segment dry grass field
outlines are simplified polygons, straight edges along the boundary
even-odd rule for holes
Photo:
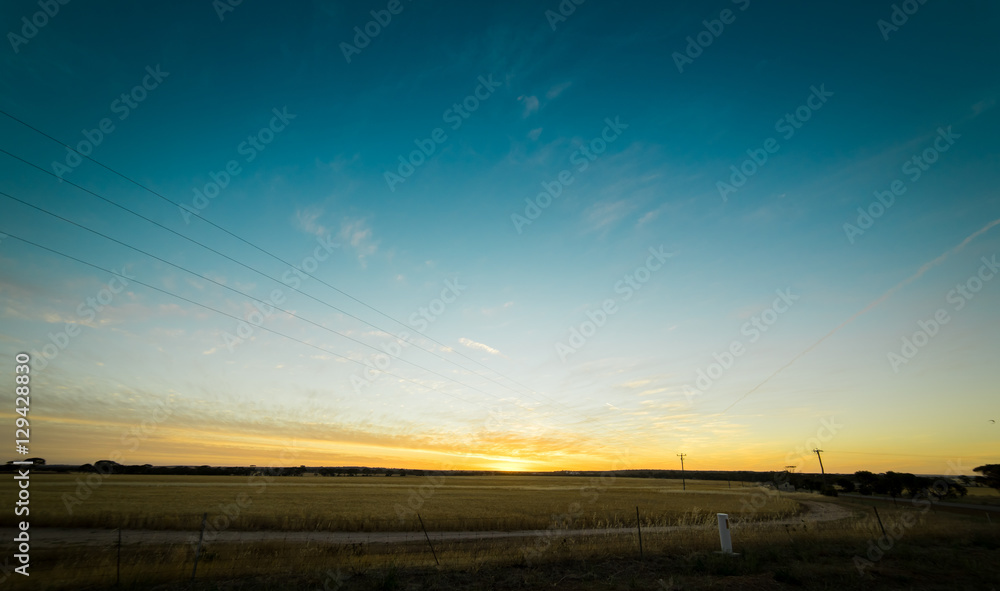
[[[956,502],[996,506],[1000,506],[1000,491],[987,487],[968,487],[968,495],[964,498],[960,499]]]
[[[274,478],[113,475],[98,481],[98,486],[87,487],[83,475],[33,475],[31,524],[35,527],[75,527],[196,530],[204,514],[227,517],[218,522],[233,530],[418,531],[417,510],[428,530],[447,531],[545,529],[552,524],[553,516],[571,516],[571,527],[614,527],[635,523],[635,508],[639,506],[644,522],[650,525],[669,525],[699,521],[721,512],[737,517],[764,519],[791,515],[800,509],[798,503],[775,496],[764,496],[755,508],[747,504],[747,495],[760,489],[714,481],[689,481],[684,495],[680,481],[613,477],[596,478],[543,476],[349,477],[280,477]],[[12,479],[0,481],[0,494],[16,496]],[[0,522],[9,526],[12,514]]]
[[[474,589],[646,589],[672,591],[691,589],[1000,589],[1000,573],[992,565],[1000,563],[1000,524],[991,524],[981,515],[922,509],[910,503],[878,504],[881,517],[892,538],[886,551],[871,553],[881,535],[870,501],[830,498],[800,493],[778,495],[735,482],[689,482],[685,492],[677,481],[622,478],[593,482],[589,478],[514,476],[476,477],[336,478],[304,477],[279,478],[258,489],[243,478],[111,476],[67,515],[61,495],[74,494],[77,476],[43,476],[32,479],[32,528],[74,526],[196,530],[204,512],[214,515],[244,492],[252,501],[233,517],[231,528],[345,531],[412,531],[420,524],[396,518],[394,504],[406,505],[414,493],[424,500],[418,508],[429,530],[476,530],[474,540],[434,542],[434,554],[425,542],[336,544],[325,542],[256,541],[240,543],[209,540],[204,544],[195,581],[191,581],[195,547],[190,543],[126,543],[120,550],[121,586],[117,587],[119,551],[113,544],[41,546],[32,549],[32,577],[10,576],[1,584],[11,590],[126,589],[260,591],[286,589],[331,590]],[[732,531],[735,556],[720,556],[714,512],[728,512],[735,518]],[[801,508],[818,503],[838,508],[836,521],[811,521]],[[544,534],[500,539],[488,538],[484,530],[546,529]],[[618,533],[576,536],[559,529],[625,525]],[[684,525],[670,530],[644,529],[641,558],[634,507],[639,506],[644,525]],[[856,558],[873,559],[861,574]],[[13,493],[8,482],[2,483],[3,494]],[[559,518],[575,511],[576,519]]]

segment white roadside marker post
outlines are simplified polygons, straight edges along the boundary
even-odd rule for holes
[[[722,553],[727,554],[733,554],[731,538],[729,526],[728,514],[718,513],[717,516]]]

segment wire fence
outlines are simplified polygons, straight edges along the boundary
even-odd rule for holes
[[[548,529],[499,531],[471,530],[442,531],[444,524],[488,518],[425,520],[417,516],[421,528],[415,531],[250,531],[230,529],[210,535],[208,513],[202,517],[200,530],[33,529],[33,573],[49,581],[51,589],[110,585],[143,586],[157,583],[295,573],[314,573],[326,582],[315,589],[334,589],[347,577],[383,568],[403,566],[473,567],[484,564],[536,564],[551,560],[607,555],[628,556],[638,559],[658,553],[718,552],[721,543],[715,515],[705,516],[698,522],[658,526],[635,506],[631,523],[611,528],[574,527],[565,521],[553,520]],[[800,516],[767,520],[732,520],[732,543],[737,552],[748,546],[770,547],[777,543],[794,545],[832,540],[846,541],[862,550],[868,541],[910,536],[910,515],[918,512],[914,507],[855,507],[838,514]],[[37,588],[3,584],[3,588]]]

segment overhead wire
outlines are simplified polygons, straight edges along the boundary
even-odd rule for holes
[[[134,185],[179,208],[184,206],[88,155],[83,154],[64,142],[11,114],[0,109],[1,114],[31,130],[64,147]],[[422,335],[422,337],[484,368],[517,385],[535,395],[544,398],[554,405],[558,402],[494,369],[427,335]],[[356,297],[302,269],[298,270],[320,283],[365,307],[405,328],[410,328],[401,321],[368,304]],[[201,215],[195,215],[195,217],[279,262],[294,267],[291,263]],[[353,315],[347,315],[386,333],[392,335],[389,331],[376,326]],[[420,348],[447,361],[451,361],[437,355],[428,349]],[[480,374],[473,372],[502,386],[508,387]],[[463,367],[467,371],[471,371]]]
[[[199,241],[176,231],[154,220],[78,184],[68,180],[60,179],[65,183],[89,194],[185,240],[201,247],[261,276],[295,291],[329,308],[377,329],[404,343],[404,340],[352,314],[318,298],[300,289],[288,284]],[[43,168],[0,147],[0,152],[10,157],[49,175],[58,178],[54,173]],[[512,389],[508,386],[500,385],[521,395],[525,394]],[[472,372],[473,374],[495,382],[491,378]],[[435,354],[438,358],[447,359]],[[469,371],[466,367],[461,369]]]
[[[0,230],[0,237],[10,238],[100,271],[108,273],[158,292],[232,319],[242,321],[239,317],[224,311],[134,278],[128,277],[117,271],[105,268],[101,266],[11,233],[5,230]],[[262,325],[256,326],[265,331],[345,360],[352,363],[366,367],[364,363],[326,348]],[[425,389],[434,391],[459,401],[474,405],[487,410],[492,409],[479,402],[461,397],[441,389],[386,370],[379,370],[385,374]],[[145,252],[73,222],[55,214],[49,214],[63,220],[148,256],[196,275],[206,280],[215,282],[154,255]],[[574,433],[581,438],[585,435],[596,435],[597,431],[591,430]],[[6,193],[0,191],[1,195],[22,203],[29,204]],[[600,447],[611,447],[607,443]],[[570,425],[559,425],[565,427]]]
[[[73,221],[60,215],[1,191],[0,195],[53,217],[144,255],[242,296],[275,309],[290,316],[347,339],[362,346],[379,352],[383,352],[376,347],[305,317],[232,287],[162,258],[156,255]],[[385,352],[386,355],[407,364],[490,397],[496,398],[496,396],[473,386],[397,356]],[[375,371],[383,371],[376,367]]]
[[[0,190],[0,195],[110,241],[223,288],[257,302],[264,304],[291,316],[371,349],[378,351],[375,347],[302,316],[229,286],[151,253],[81,224],[58,214],[4,192]],[[410,365],[457,384],[493,398],[497,396],[456,379],[396,356],[391,356]],[[136,282],[153,289],[236,319],[241,320],[237,317],[142,282]],[[19,240],[101,270],[106,270],[90,263],[16,236],[10,236]],[[376,371],[428,388],[426,385],[391,372],[375,368]],[[333,352],[327,349],[321,350],[372,369],[363,363]],[[309,343],[274,330],[269,331],[310,346],[316,346]],[[578,415],[589,423],[594,418]],[[468,400],[445,393],[462,401],[473,402]],[[592,430],[581,433],[593,435],[597,432]],[[434,387],[429,388],[444,393],[444,391]],[[482,403],[472,403],[482,407]],[[268,330],[260,325],[254,325]],[[117,275],[114,271],[108,271]],[[565,427],[570,425],[559,425]]]
[[[268,279],[298,292],[319,303],[384,333],[400,342],[408,342],[389,331],[288,284],[199,241],[185,235],[133,210],[16,155],[0,147],[0,152],[8,156],[91,195],[164,230]],[[197,214],[197,218],[278,261],[296,269],[305,275],[353,300],[401,326],[407,325],[372,306],[260,247],[202,216]],[[582,414],[464,354],[422,333],[422,337],[508,380],[547,402],[534,398],[535,402],[559,407],[582,419],[583,423],[593,422],[594,418]],[[119,177],[177,207],[181,205],[157,192],[91,157],[83,154],[68,145],[1,109],[0,113],[58,144],[91,161]],[[416,343],[420,349],[461,369],[520,395],[533,398],[524,392],[519,391],[488,376],[467,368]],[[494,396],[482,390],[380,350],[379,352],[489,396]],[[316,325],[370,348],[377,350],[372,346],[318,324]],[[142,253],[168,264],[174,265],[147,252]],[[384,370],[373,368],[377,371],[400,377]],[[209,280],[200,274],[194,273],[203,279]],[[261,301],[240,292],[244,296]]]
[[[4,230],[0,230],[0,234],[13,239],[98,270],[115,275],[129,282],[138,284],[161,293],[233,319],[240,321],[241,319],[234,315],[175,293],[165,289],[157,287],[134,278],[127,277],[116,271],[104,268],[98,265],[16,235]],[[286,334],[277,330],[263,326],[258,326],[258,328],[285,338],[343,359],[349,362],[364,366],[364,363],[309,342]],[[458,400],[479,406],[484,406],[480,403],[463,398],[417,381],[394,373],[383,370],[386,374],[426,389],[433,390]]]

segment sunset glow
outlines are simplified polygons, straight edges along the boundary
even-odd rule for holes
[[[531,2],[463,5],[409,2],[366,43],[358,43],[375,5],[327,2],[292,3],[279,9],[247,2],[218,17],[208,3],[119,5],[116,9],[71,5],[3,62],[0,137],[0,378],[13,385],[15,354],[32,355],[31,455],[64,465],[111,459],[127,464],[351,466],[522,471],[678,468],[682,452],[687,470],[818,470],[817,447],[828,472],[891,471],[964,475],[1000,455],[997,359],[1000,354],[1000,162],[996,75],[1000,70],[995,5],[927,3],[896,32],[879,29],[891,7],[855,2],[851,9],[727,0],[717,6],[586,2],[559,21]],[[13,425],[13,389],[0,418]]]

